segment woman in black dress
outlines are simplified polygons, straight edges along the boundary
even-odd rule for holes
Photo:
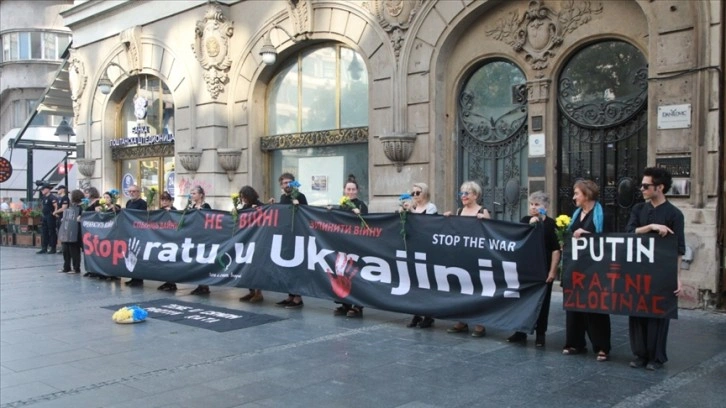
[[[566,342],[562,353],[566,355],[578,354],[586,351],[585,333],[587,333],[594,351],[597,355],[596,360],[602,362],[609,360],[609,353],[611,349],[611,333],[610,316],[606,314],[585,312],[566,311]],[[568,230],[577,239],[590,233],[603,233],[604,220],[602,207],[598,201],[599,195],[599,187],[592,180],[578,180],[574,185],[574,194],[573,199],[577,208],[573,214]]]
[[[240,201],[240,205],[237,210],[240,211],[253,208],[264,205],[259,199],[258,193],[251,186],[247,185],[241,188],[239,192]],[[261,289],[256,289],[250,288],[248,294],[240,298],[239,301],[243,302],[256,303],[262,302],[264,299]]]
[[[193,187],[190,191],[190,198],[191,202],[187,210],[196,210],[211,209],[211,206],[205,202],[205,193],[202,187],[197,185]],[[206,295],[210,293],[209,285],[199,285],[190,293],[193,295]]]
[[[159,196],[160,202],[160,209],[166,210],[168,211],[173,210],[177,210],[173,205],[173,199],[170,194],[166,190]],[[163,291],[176,291],[178,286],[173,282],[166,282],[156,289]]]

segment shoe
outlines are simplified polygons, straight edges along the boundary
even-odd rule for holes
[[[285,309],[299,309],[303,307],[304,305],[303,301],[298,302],[290,301],[285,307]]]
[[[72,271],[69,270],[61,269],[57,271],[60,273],[67,273]]]
[[[357,307],[353,306],[355,307],[350,308],[346,314],[347,317],[350,318],[357,318],[362,317],[362,308]]]
[[[562,354],[565,355],[574,355],[584,353],[588,350],[585,348],[566,347],[562,349]]]
[[[514,343],[525,342],[527,339],[527,334],[523,332],[516,332],[507,338],[507,342]]]
[[[175,283],[170,282],[166,282],[157,288],[157,290],[166,291],[176,291],[177,289],[177,287]]]
[[[126,280],[125,285],[131,287],[136,287],[143,286],[143,280],[134,278],[127,281]],[[99,275],[98,276],[99,279],[103,278],[104,281],[106,278],[105,276]]]
[[[281,306],[286,306],[290,303],[292,302],[292,298],[288,298],[281,301],[277,302],[276,301],[276,305]]]
[[[344,306],[337,307],[339,308],[334,309],[334,316],[346,316],[349,310],[348,308]]]
[[[43,249],[40,250],[35,253],[38,254],[46,254],[48,253],[47,250]]]
[[[51,250],[46,253],[51,254],[55,254],[58,252],[54,249]]]
[[[433,324],[434,323],[434,319],[430,317],[424,317],[423,321],[420,323],[419,327],[423,329],[428,328],[430,328]]]
[[[412,319],[406,326],[406,327],[411,328],[415,327],[423,320],[421,316],[415,315],[414,315]]]
[[[601,362],[605,362],[609,360],[609,358],[608,354],[603,351],[599,351],[596,358],[596,361]]]
[[[660,369],[663,367],[663,363],[657,362],[649,362],[645,367],[646,370],[651,371],[655,371]]]
[[[92,275],[92,273],[91,272],[87,272],[83,274],[83,277],[91,277]]]
[[[486,328],[482,327],[481,329],[476,328],[471,332],[471,336],[474,337],[484,337],[486,334]]]
[[[70,271],[67,273],[72,274],[70,273],[75,274],[79,274],[82,272],[79,270],[75,270],[71,272]]]
[[[190,294],[195,295],[206,295],[210,293],[210,290],[208,286],[204,285],[199,285],[198,287],[193,290]]]
[[[545,345],[545,334],[536,333],[535,347],[544,347]]]
[[[635,368],[639,368],[646,367],[647,365],[647,360],[639,357],[634,360],[632,360],[629,364],[630,367]]]
[[[242,302],[246,302],[248,301],[254,296],[254,292],[249,292],[248,294],[239,298],[239,301]]]
[[[259,303],[263,301],[264,299],[263,295],[261,294],[255,294],[250,298],[249,303]]]
[[[458,324],[454,326],[448,329],[447,328],[447,333],[465,333],[469,331],[469,328],[467,324],[460,325]]]

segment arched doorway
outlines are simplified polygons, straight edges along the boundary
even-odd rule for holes
[[[624,231],[632,205],[643,199],[638,188],[640,177],[647,161],[647,60],[636,47],[621,41],[603,41],[585,47],[572,56],[562,71],[558,83],[559,139],[558,182],[559,214],[571,214],[574,210],[572,186],[577,179],[590,179],[596,182],[600,188],[600,201],[605,211],[606,231]]]
[[[486,62],[472,73],[463,86],[458,99],[459,156],[458,163],[459,184],[467,180],[474,180],[482,186],[481,204],[491,212],[493,217],[497,219],[516,221],[526,212],[527,198],[527,121],[526,78],[521,69],[509,61],[495,60]]]

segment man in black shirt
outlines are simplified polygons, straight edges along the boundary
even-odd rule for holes
[[[278,179],[282,193],[279,202],[281,204],[306,205],[308,204],[307,200],[304,194],[300,192],[295,192],[295,197],[293,197],[293,189],[290,185],[291,182],[295,181],[295,177],[290,173],[283,173]],[[300,295],[289,293],[287,298],[275,304],[290,309],[302,308],[304,304]]]
[[[141,192],[140,188],[136,185],[132,185],[126,190],[130,196],[130,200],[126,204],[126,209],[147,210],[147,205],[146,201],[141,198]],[[143,286],[143,279],[132,278],[124,284],[132,287],[139,286]]]
[[[627,232],[638,234],[656,233],[661,236],[675,234],[678,241],[678,285],[674,293],[678,297],[681,293],[680,266],[682,257],[685,253],[684,222],[684,217],[681,211],[668,201],[665,196],[672,184],[672,178],[669,172],[661,167],[645,168],[640,188],[646,201],[635,206],[631,212],[630,218],[626,228]],[[666,347],[669,324],[669,318],[651,318],[630,316],[629,321],[629,334],[632,351],[636,359],[630,362],[630,366],[634,368],[644,367],[651,371],[660,369],[667,360]]]
[[[51,186],[45,183],[41,188],[42,198],[41,197],[42,213],[42,218],[41,231],[42,235],[41,242],[41,249],[36,253],[43,254],[47,253],[52,254],[56,254],[57,238],[56,219],[54,213],[57,208],[57,200],[55,196],[51,194]]]

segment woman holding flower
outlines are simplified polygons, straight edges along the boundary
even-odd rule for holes
[[[457,210],[456,215],[463,216],[477,217],[477,219],[490,219],[491,217],[487,209],[477,203],[481,195],[481,188],[478,183],[471,181],[466,181],[461,185],[459,195],[462,205],[462,207]],[[458,322],[446,331],[449,333],[465,333],[469,331],[468,324],[463,322]],[[482,325],[476,325],[471,334],[472,337],[483,337],[486,333],[486,328]],[[451,216],[453,212],[447,211],[443,216]]]
[[[603,362],[608,360],[611,347],[611,331],[610,318],[608,314],[585,312],[566,311],[566,343],[563,349],[563,354],[567,355],[578,354],[586,351],[585,332],[589,337],[594,351],[597,355],[597,361]],[[577,180],[574,185],[574,194],[573,199],[577,208],[573,214],[568,230],[574,238],[580,238],[592,233],[602,233],[604,224],[603,208],[598,201],[599,195],[599,188],[596,183],[590,180]]]
[[[204,189],[199,185],[193,187],[190,191],[190,195],[189,202],[187,210],[196,210],[211,209],[211,206],[205,202],[205,197],[206,197]],[[199,285],[190,293],[193,295],[205,295],[210,293],[209,285]]]
[[[281,204],[291,204],[295,206],[300,205],[309,205],[305,195],[299,191],[300,184],[292,173],[284,172],[278,179],[279,185],[281,190],[281,194],[279,202]],[[289,293],[288,294],[287,298],[275,303],[276,305],[290,309],[298,309],[303,307],[304,305],[302,298],[299,294]],[[270,203],[274,203],[274,198],[270,198]],[[295,207],[293,207],[293,218],[295,213]],[[293,228],[294,226],[294,218],[293,220]]]
[[[358,198],[359,186],[355,177],[351,174],[348,178],[344,186],[344,195],[341,199],[341,203],[340,209],[352,212],[358,216],[362,221],[364,223],[361,216],[368,213],[368,207],[363,201]],[[342,305],[334,310],[334,316],[346,316],[352,318],[362,317],[363,306],[361,306],[340,302],[336,302]]]
[[[95,208],[97,212],[112,212],[117,213],[122,209],[119,205],[115,203],[116,198],[111,191],[108,191],[103,194],[103,198],[99,202],[99,206]]]
[[[535,326],[536,336],[535,347],[544,347],[545,343],[545,335],[547,328],[553,283],[557,276],[560,258],[561,257],[559,240],[556,231],[556,221],[547,215],[550,202],[549,196],[545,193],[541,191],[533,192],[529,197],[529,214],[521,219],[521,223],[526,223],[544,228],[544,243],[546,260],[542,270],[547,273],[546,281],[547,287],[542,305]],[[524,342],[527,338],[527,334],[523,332],[516,332],[507,339],[508,342]]]
[[[247,185],[241,188],[238,194],[240,205],[236,210],[242,211],[258,207],[264,205],[259,199],[258,193],[251,186]],[[250,288],[248,294],[240,298],[239,301],[243,302],[258,303],[263,301],[264,299],[261,289],[256,289]]]
[[[402,209],[410,213],[423,214],[437,214],[437,207],[429,201],[429,189],[426,183],[414,183],[412,186],[411,201],[405,200],[402,204]],[[430,328],[434,322],[433,318],[429,316],[424,316],[414,315],[410,323],[407,324],[407,327],[411,327]]]

